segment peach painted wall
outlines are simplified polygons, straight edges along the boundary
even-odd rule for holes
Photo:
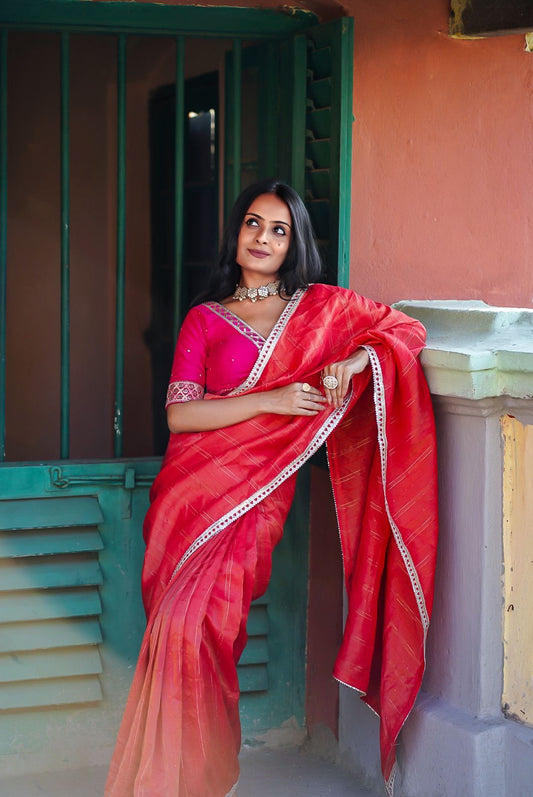
[[[481,40],[456,40],[447,35],[449,0],[345,0],[345,11],[355,17],[354,103],[352,213],[351,287],[388,303],[403,298],[441,298],[480,299],[492,304],[531,306],[533,301],[533,272],[531,257],[533,241],[533,204],[531,194],[533,167],[533,54],[524,52],[524,35],[512,35]]]

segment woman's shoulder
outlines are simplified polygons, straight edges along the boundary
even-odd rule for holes
[[[189,309],[186,315],[185,319],[197,319],[204,318],[210,315],[212,311],[213,307],[218,305],[218,303],[214,301],[210,300],[205,301],[195,305]]]
[[[212,312],[207,308],[208,303],[195,305],[187,310],[180,327],[180,334],[204,334],[207,332],[209,316]]]
[[[307,292],[312,299],[319,299],[326,300],[334,298],[348,300],[353,299],[358,296],[353,290],[339,286],[323,283],[314,283],[308,286]]]

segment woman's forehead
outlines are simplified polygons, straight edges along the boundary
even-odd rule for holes
[[[268,222],[282,222],[290,225],[292,220],[288,206],[284,201],[274,194],[267,193],[257,196],[247,210],[247,214],[252,214],[260,217]]]

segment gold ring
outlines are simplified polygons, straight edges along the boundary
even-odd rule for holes
[[[325,388],[329,390],[333,390],[337,388],[339,384],[338,380],[335,376],[331,375],[326,375],[328,376],[323,377],[322,382]]]
[[[311,392],[311,385],[308,383],[306,382],[302,384],[302,391],[307,393]]]

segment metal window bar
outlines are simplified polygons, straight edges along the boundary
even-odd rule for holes
[[[183,239],[184,187],[184,168],[185,88],[184,68],[185,60],[185,41],[183,35],[176,38],[175,91],[175,189],[174,222],[175,235],[174,244],[174,297],[173,340],[176,341],[181,320],[182,298],[182,273]]]
[[[69,33],[62,33],[60,44],[60,80],[61,84],[60,101],[60,138],[61,160],[61,209],[60,213],[61,229],[60,235],[61,247],[61,347],[60,360],[61,364],[60,411],[60,458],[65,459],[69,458],[70,442],[70,184],[70,139],[69,118],[70,62]]]
[[[70,452],[70,118],[70,34],[64,30],[61,34],[60,48],[61,97],[60,101],[61,173],[61,324],[60,457],[67,459]],[[115,332],[115,389],[113,423],[114,457],[122,457],[123,449],[124,358],[125,348],[125,261],[126,239],[126,97],[127,33],[117,33],[117,210],[116,233],[116,309]],[[8,31],[4,27],[0,32],[0,462],[6,459],[6,342],[7,238],[7,66]],[[241,191],[242,95],[242,40],[236,36],[233,40],[233,76],[231,90],[233,117],[232,121],[233,133],[232,149],[233,171],[230,190],[233,202]],[[181,297],[181,264],[183,248],[184,146],[183,135],[176,134],[175,212],[175,330],[177,335]],[[184,69],[185,35],[176,37],[176,130],[184,130]]]
[[[0,461],[4,461],[6,457],[6,322],[7,300],[6,296],[7,288],[7,145],[8,138],[7,127],[7,67],[8,33],[5,29],[0,32]]]
[[[125,305],[125,257],[126,235],[126,105],[127,37],[121,33],[118,37],[117,52],[117,203],[116,256],[116,309],[115,332],[115,393],[113,427],[114,439],[114,457],[121,457],[123,452],[123,411],[124,389]]]

